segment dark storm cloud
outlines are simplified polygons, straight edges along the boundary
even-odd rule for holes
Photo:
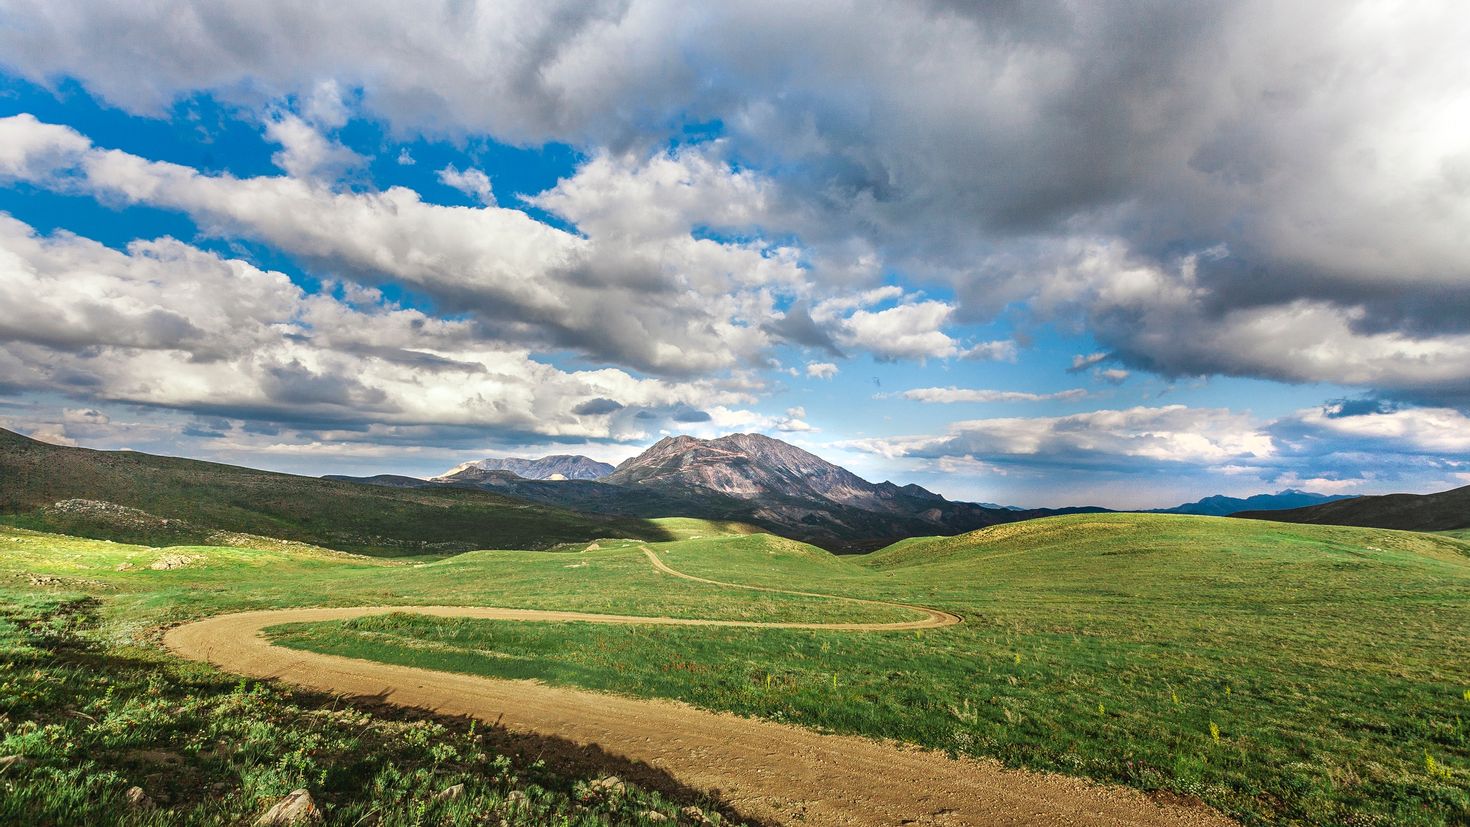
[[[578,404],[572,408],[572,414],[591,416],[608,414],[624,409],[624,405],[614,400],[605,398],[594,398]]]

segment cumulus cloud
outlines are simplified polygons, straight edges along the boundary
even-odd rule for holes
[[[489,134],[514,143],[570,142],[614,167],[678,136],[685,124],[717,121],[747,170],[780,170],[762,197],[804,241],[824,280],[860,286],[892,267],[952,285],[955,319],[980,319],[1016,302],[1069,298],[1083,313],[1097,308],[1098,341],[1129,366],[1164,372],[1228,373],[1368,385],[1387,375],[1404,396],[1463,396],[1466,376],[1443,378],[1401,366],[1364,369],[1362,351],[1385,346],[1406,366],[1420,350],[1430,362],[1456,359],[1470,330],[1470,253],[1461,241],[1470,216],[1470,158],[1463,141],[1470,63],[1462,14],[1453,2],[1425,2],[1402,8],[1366,2],[1192,3],[1147,8],[1124,3],[996,5],[859,3],[690,5],[670,2],[435,4],[408,13],[390,3],[344,11],[270,0],[252,4],[117,4],[104,10],[62,1],[12,3],[0,47],[11,69],[42,82],[65,75],[134,112],[159,112],[178,97],[204,90],[248,103],[256,96],[333,100],[354,89],[354,104],[408,133]],[[1129,262],[1084,285],[1036,264],[1080,241],[1112,246]],[[1236,356],[1227,345],[1307,315],[1279,353]],[[1197,274],[1191,301],[1176,302],[1178,250],[1227,250]],[[1137,265],[1166,273],[1157,296],[1115,301]],[[923,329],[893,348],[906,359],[963,349]],[[1199,324],[1201,345],[1176,356],[1162,333]],[[865,342],[889,321],[863,316],[843,334]],[[682,208],[652,204],[645,219],[652,226]],[[395,49],[380,49],[383,30],[395,31]],[[914,42],[926,43],[927,60],[912,60]]]
[[[461,170],[451,164],[438,171],[437,175],[440,182],[475,198],[482,204],[488,206],[496,206],[496,201],[490,179],[482,170],[471,168]]]
[[[766,194],[762,181],[694,149],[659,154],[647,161],[601,155],[530,202],[577,225],[583,234],[568,233],[513,209],[448,207],[426,203],[413,191],[397,186],[382,192],[341,191],[309,177],[318,167],[307,159],[292,176],[243,179],[202,174],[191,168],[95,147],[73,130],[22,115],[0,119],[0,138],[11,147],[0,159],[0,176],[106,199],[183,210],[211,235],[258,239],[326,270],[368,284],[393,282],[423,291],[449,311],[469,311],[496,337],[519,345],[576,349],[596,359],[661,374],[691,376],[757,364],[774,342],[771,331],[783,318],[775,297],[812,291],[797,249],[756,239],[723,242],[691,234],[694,227],[750,224],[764,215]],[[893,297],[890,287],[862,294],[859,301],[823,299],[819,320],[840,341],[886,359],[944,357],[960,353],[959,344],[942,330],[953,309],[940,301],[910,301],[879,311],[858,309]]]
[[[820,379],[830,379],[835,377],[839,371],[838,367],[834,363],[824,362],[810,362],[805,367],[805,374],[809,377]]]
[[[971,457],[994,463],[1009,462],[1032,465],[1121,466],[1132,464],[1143,470],[1138,461],[1156,463],[1217,464],[1235,459],[1271,456],[1276,450],[1271,438],[1247,415],[1224,409],[1203,409],[1176,405],[1155,408],[1139,407],[1123,410],[1101,410],[1059,417],[981,419],[954,422],[943,435],[850,441],[847,445],[886,456],[937,459],[944,457]]]
[[[20,221],[0,214],[0,340],[0,382],[9,387],[63,393],[79,399],[206,412],[229,419],[342,427],[471,427],[566,438],[616,439],[639,431],[623,405],[638,409],[699,411],[699,406],[752,402],[748,391],[711,382],[677,383],[638,378],[618,369],[563,371],[530,358],[529,353],[483,339],[470,321],[438,319],[384,302],[376,291],[330,284],[321,293],[307,294],[285,276],[168,239],[134,242],[122,252],[64,232],[42,237]],[[109,418],[93,407],[67,410],[64,423],[105,426]]]
[[[336,180],[366,163],[366,159],[340,143],[323,135],[315,126],[295,114],[283,113],[267,121],[265,128],[265,137],[283,148],[272,156],[273,163],[294,178]]]

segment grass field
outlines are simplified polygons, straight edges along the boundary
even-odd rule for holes
[[[648,824],[650,810],[672,818],[689,805],[717,819],[718,805],[666,778],[560,742],[522,738],[423,716],[356,707],[326,698],[229,678],[209,668],[168,657],[156,645],[159,627],[229,610],[300,605],[439,602],[631,612],[645,608],[637,601],[672,578],[652,572],[636,541],[607,542],[607,547],[586,553],[480,552],[449,558],[382,560],[292,543],[254,541],[255,547],[150,547],[0,528],[0,824],[247,824],[272,802],[297,787],[309,788],[333,825],[489,824],[537,825]],[[818,619],[834,614],[824,601],[686,584],[660,606],[668,615]],[[693,536],[733,528],[677,519],[667,523],[672,536]],[[644,783],[609,792],[588,782],[610,772]],[[124,795],[138,784],[158,805],[153,811],[129,808]],[[853,606],[848,614],[879,619],[908,612]],[[435,796],[461,782],[465,792],[452,799]]]
[[[127,785],[147,782],[171,798],[170,823],[208,823],[224,811],[184,790],[225,784],[224,809],[246,814],[297,785],[314,789],[346,825],[378,806],[391,824],[441,817],[433,790],[484,773],[475,805],[501,813],[511,790],[534,787],[539,815],[572,814],[587,792],[563,770],[502,767],[491,748],[462,729],[368,715],[364,742],[322,712],[322,703],[266,687],[239,687],[206,668],[175,663],[155,649],[159,625],[229,610],[308,605],[472,604],[731,619],[912,620],[907,610],[696,584],[653,571],[640,548],[649,544],[667,564],[692,575],[738,583],[928,605],[962,614],[964,625],[918,632],[864,633],[436,620],[405,614],[273,630],[285,645],[400,663],[662,697],[829,730],[889,737],[1004,762],[1192,795],[1252,823],[1443,824],[1470,820],[1470,637],[1470,546],[1447,536],[1160,515],[1082,515],[1001,526],[961,537],[912,540],[864,557],[842,557],[739,527],[688,520],[658,521],[665,543],[610,539],[563,552],[485,551],[454,556],[383,560],[288,543],[158,549],[0,528],[0,591],[9,667],[0,686],[0,754],[26,755],[33,764],[0,770],[0,821],[41,807],[40,785],[57,783],[74,792],[54,800],[78,813],[114,812]],[[638,793],[635,804],[600,800],[596,820],[635,823],[644,809],[686,804],[676,789],[666,798]],[[140,751],[173,753],[192,769],[176,784],[135,760]],[[220,761],[194,730],[253,745]],[[382,755],[347,776],[325,771],[359,749]],[[412,727],[427,727],[460,758],[437,760]],[[321,740],[302,747],[301,721],[322,730]],[[403,778],[377,778],[399,762],[416,769]],[[171,723],[176,708],[193,717]]]
[[[703,706],[834,730],[894,738],[966,754],[996,756],[1009,763],[1194,795],[1251,823],[1444,824],[1470,820],[1470,635],[1470,547],[1451,538],[1398,532],[1156,515],[1083,515],[1008,525],[961,537],[909,541],[863,558],[836,558],[787,541],[705,537],[660,547],[666,562],[687,573],[722,580],[920,603],[962,613],[965,625],[919,633],[864,634],[504,623],[397,615],[277,630],[285,645],[398,663],[681,699]],[[662,582],[640,599],[656,606],[687,584]]]

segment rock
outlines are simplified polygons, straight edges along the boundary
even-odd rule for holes
[[[457,799],[463,795],[465,790],[465,785],[461,783],[446,788],[437,793],[433,796],[433,800],[438,801],[445,801]]]
[[[183,568],[194,562],[197,558],[181,555],[172,554],[163,556],[149,565],[149,569],[163,571]]]
[[[514,808],[518,808],[526,805],[528,801],[527,795],[522,791],[516,790],[510,792],[506,797],[507,804]]]
[[[27,577],[30,585],[37,586],[60,585],[63,581],[57,577],[46,575],[31,575]]]
[[[714,823],[700,808],[691,805],[684,807],[681,811],[681,815],[693,824],[698,825],[710,825]]]
[[[593,780],[589,785],[592,789],[612,794],[622,794],[626,789],[626,785],[617,776],[609,776]]]
[[[116,566],[115,570],[119,572],[131,571],[134,567],[130,562],[124,562]]]
[[[642,813],[639,815],[645,820],[652,823],[662,823],[669,820],[667,816],[657,811],[649,810]]]
[[[255,822],[255,827],[300,827],[304,825],[314,825],[322,823],[322,816],[309,793],[306,789],[298,789],[293,791],[274,805]]]
[[[133,786],[127,790],[125,795],[127,803],[131,809],[139,811],[147,811],[155,808],[155,803],[151,797],[139,786]]]

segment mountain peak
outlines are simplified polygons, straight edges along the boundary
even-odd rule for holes
[[[497,458],[493,457],[463,463],[435,478],[434,481],[473,482],[488,479],[490,475],[507,473],[527,479],[542,480],[575,479],[587,480],[598,479],[612,473],[613,466],[579,455],[558,454],[535,458],[509,457]]]
[[[875,485],[846,470],[788,442],[760,434],[736,433],[712,439],[701,439],[684,435],[663,438],[641,454],[622,463],[605,481],[616,484],[662,487],[694,487],[738,499],[789,498],[871,508],[892,497],[895,490],[914,496],[918,493],[894,486]]]

